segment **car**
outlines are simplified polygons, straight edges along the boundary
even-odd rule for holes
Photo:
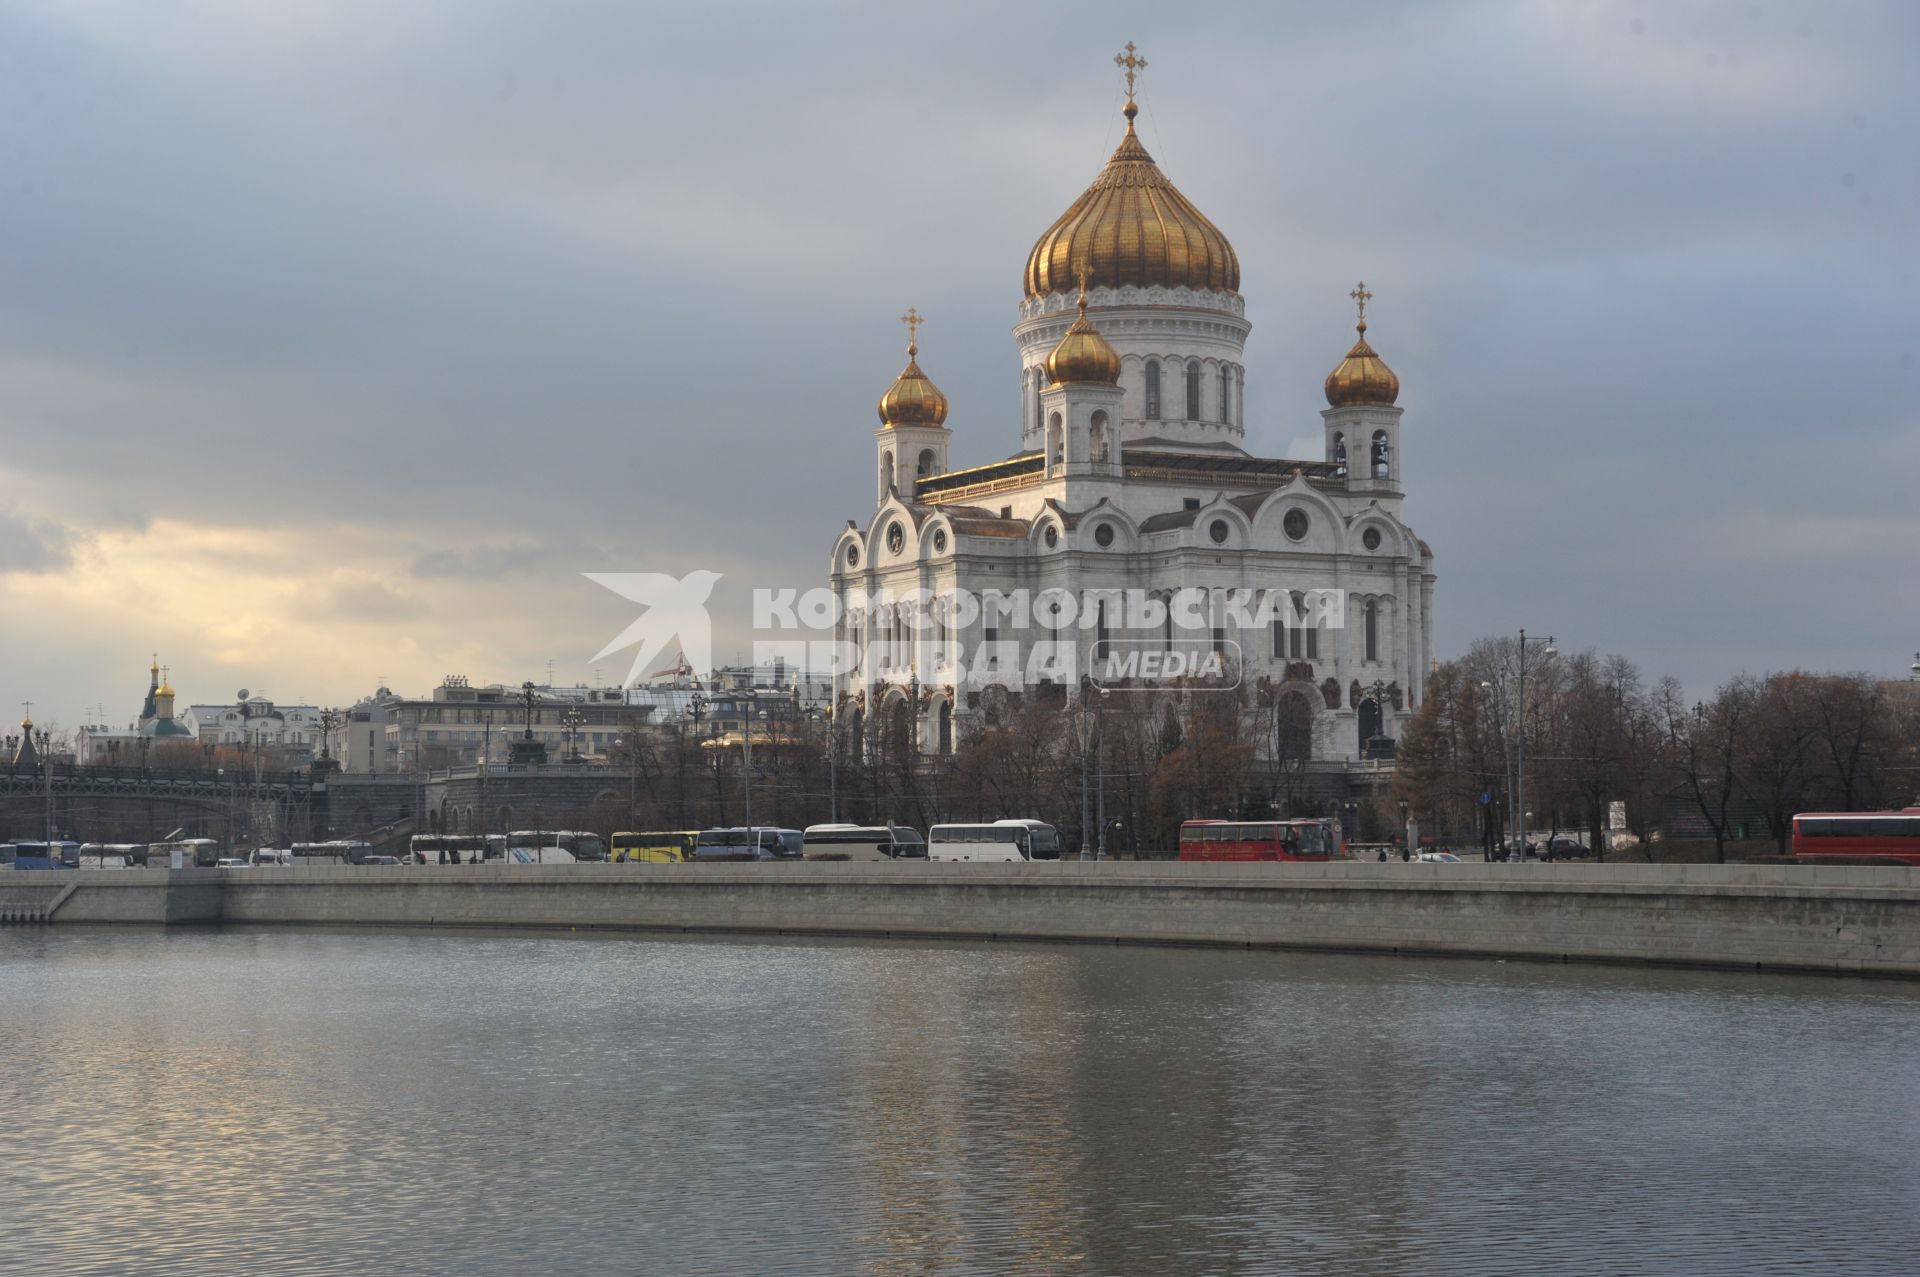
[[[363,857],[359,863],[363,865],[396,866],[402,863],[399,858],[391,855],[371,855]]]
[[[249,868],[249,861],[243,857],[223,857],[216,860],[214,867],[221,868]]]
[[[1584,858],[1589,855],[1588,848],[1578,839],[1568,836],[1555,836],[1548,840],[1542,852],[1549,859],[1563,859]]]
[[[1463,863],[1462,858],[1450,852],[1444,851],[1421,852],[1417,858],[1421,863]]]

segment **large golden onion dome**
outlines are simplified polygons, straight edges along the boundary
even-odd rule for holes
[[[1025,293],[1028,298],[1067,291],[1084,271],[1106,286],[1178,287],[1237,293],[1240,276],[1238,258],[1225,236],[1164,176],[1138,138],[1133,123],[1138,107],[1129,99],[1124,112],[1128,121],[1125,136],[1096,180],[1040,238],[1032,250],[1025,271]]]
[[[878,402],[878,413],[883,428],[906,426],[943,426],[949,410],[948,400],[917,365],[917,326],[920,321],[916,312],[910,310],[909,363]]]
[[[1053,383],[1093,383],[1111,385],[1118,384],[1122,364],[1121,356],[1101,335],[1086,315],[1087,301],[1086,281],[1083,275],[1078,302],[1079,316],[1045,361],[1048,373]]]
[[[1373,297],[1362,281],[1350,294],[1358,304],[1357,339],[1342,361],[1328,376],[1325,382],[1325,394],[1330,406],[1337,407],[1364,405],[1392,406],[1401,388],[1397,377],[1366,341],[1365,304]]]

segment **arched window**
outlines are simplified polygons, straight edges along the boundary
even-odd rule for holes
[[[1347,463],[1347,449],[1343,432],[1336,432],[1333,436],[1331,461],[1340,468],[1344,478],[1344,469]]]
[[[1219,401],[1220,407],[1218,418],[1224,424],[1232,421],[1231,404],[1232,400],[1231,371],[1227,365],[1222,364],[1219,369]]]
[[[917,465],[917,476],[925,477],[934,473],[936,462],[936,456],[933,449],[925,449],[920,453]]]
[[[882,452],[880,465],[879,482],[880,490],[883,495],[893,483],[894,465],[894,457],[890,449]]]
[[[1061,415],[1055,412],[1048,421],[1045,441],[1046,463],[1050,471],[1060,466],[1063,460],[1062,452],[1063,446],[1063,424]]]
[[[1305,592],[1295,591],[1290,594],[1288,607],[1277,622],[1275,635],[1276,655],[1309,660],[1318,659],[1318,623],[1308,623]]]
[[[943,755],[951,754],[953,749],[952,716],[952,704],[944,699],[939,703],[938,720],[938,752]]]
[[[1158,360],[1148,360],[1145,367],[1145,417],[1149,419],[1158,419],[1161,414],[1161,366]]]
[[[1364,638],[1365,660],[1375,662],[1378,658],[1378,605],[1376,600],[1368,599],[1364,606]]]
[[[1371,457],[1373,477],[1383,479],[1391,477],[1390,452],[1387,432],[1377,429],[1372,438]]]
[[[1095,462],[1106,462],[1109,458],[1110,443],[1109,438],[1109,423],[1107,415],[1104,411],[1097,411],[1092,415],[1090,427],[1090,439],[1091,459]]]
[[[1195,421],[1201,419],[1200,398],[1200,387],[1201,381],[1200,368],[1197,362],[1189,362],[1186,369],[1186,420]]]
[[[1369,756],[1371,742],[1382,734],[1382,717],[1379,703],[1374,699],[1369,697],[1359,702],[1357,721],[1360,753],[1363,758]]]
[[[1046,375],[1042,366],[1036,365],[1032,370],[1032,418],[1035,430],[1039,429],[1044,419],[1044,414],[1041,401],[1041,395],[1045,385]]]
[[[1305,762],[1311,757],[1314,713],[1308,698],[1297,690],[1281,694],[1275,704],[1275,757],[1278,762]]]

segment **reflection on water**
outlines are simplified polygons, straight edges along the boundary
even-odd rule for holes
[[[0,930],[0,1270],[57,1272],[1042,1274],[1047,1273],[1914,1273],[1920,1264],[1920,1064],[1914,1049],[1920,989],[1844,980],[1337,956],[1112,948],[289,931],[190,933]]]

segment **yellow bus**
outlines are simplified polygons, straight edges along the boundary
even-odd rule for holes
[[[692,847],[698,831],[657,831],[653,832],[617,832],[612,835],[609,858],[616,863],[679,863],[690,859]]]

